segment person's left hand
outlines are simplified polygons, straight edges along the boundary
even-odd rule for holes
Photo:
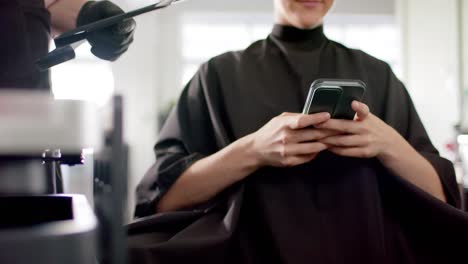
[[[91,51],[95,56],[105,60],[113,61],[119,58],[123,53],[127,51],[130,45],[133,41],[133,36],[136,26],[134,19],[127,19],[117,24],[92,33],[87,38],[91,46],[92,46]],[[78,15],[77,22],[77,26],[85,25],[93,22],[124,13],[122,9],[110,1],[88,1],[82,7]]]
[[[395,130],[370,112],[369,107],[365,104],[353,100],[352,109],[357,112],[354,120],[345,120],[331,119],[326,122],[316,126],[316,128],[323,129],[334,130],[342,133],[342,134],[325,138],[319,141],[329,146],[328,150],[333,153],[343,156],[361,158],[371,158],[375,157],[380,158],[384,157],[387,152],[390,151],[391,147],[403,139]]]

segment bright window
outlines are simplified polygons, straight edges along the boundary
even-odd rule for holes
[[[91,55],[89,43],[85,43],[76,49],[76,59],[57,66],[53,67],[51,72],[52,90],[56,99],[63,99],[84,100],[94,102],[101,106],[105,104],[110,98],[114,91],[114,78],[110,63],[99,59]]]
[[[248,15],[232,13],[223,14],[217,13],[189,14],[182,19],[182,61],[181,86],[187,83],[202,63],[214,56],[230,50],[242,50],[256,40],[265,38],[270,32],[272,28],[272,20],[271,15],[262,13],[258,14],[254,13]],[[356,15],[331,15],[326,20],[325,32],[328,37],[352,48],[360,49],[390,64],[399,77],[402,72],[400,36],[398,27],[393,16]]]
[[[350,48],[359,49],[373,56],[389,63],[396,75],[401,77],[403,72],[402,66],[400,32],[398,25],[395,20],[395,17],[386,15],[377,16],[373,15],[332,15],[325,21],[325,34],[331,39],[341,43]]]
[[[198,69],[200,65],[212,57],[228,51],[245,49],[253,42],[260,39],[264,39],[269,33],[272,27],[270,14],[255,14],[248,16],[241,14],[232,14],[208,13],[206,14],[195,14],[185,16],[182,21],[182,52],[183,69],[181,85],[186,84]]]

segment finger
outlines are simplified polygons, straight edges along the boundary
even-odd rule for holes
[[[104,0],[106,1],[100,1],[96,2],[96,6],[95,8],[100,12],[100,16],[104,18],[111,17],[117,15],[123,14],[124,12],[121,8],[110,1]]]
[[[353,101],[352,104],[352,108],[355,112],[356,110],[356,115],[359,120],[365,119],[369,114],[370,112],[369,107],[365,104],[357,101]]]
[[[284,116],[282,117],[287,116],[294,116],[299,115],[297,113],[285,112],[284,112],[279,116]]]
[[[362,130],[362,126],[363,125],[358,122],[353,121],[349,120],[335,119],[331,119],[329,120],[316,126],[316,128],[332,130],[339,131],[343,133],[352,134],[358,134],[363,131]]]
[[[123,21],[110,28],[114,34],[120,35],[133,34],[133,33],[136,28],[136,23],[134,19],[127,19]]]
[[[302,155],[294,156],[286,158],[282,161],[282,165],[285,167],[292,167],[307,163],[308,162],[309,162],[316,158],[317,154],[313,154],[311,155]]]
[[[317,153],[327,149],[327,145],[323,143],[317,142],[314,142],[310,143],[289,144],[287,144],[280,155],[284,157],[302,155],[309,155]]]
[[[91,48],[91,52],[96,56],[104,60],[113,61],[117,60],[120,56],[128,50],[128,47],[123,47],[119,50],[112,50],[107,47],[97,46]]]
[[[347,147],[332,147],[327,150],[337,155],[348,157],[361,158],[371,158],[376,155],[373,155],[369,148],[359,147],[346,148]]]
[[[334,130],[322,129],[308,128],[304,128],[306,129],[294,130],[291,134],[291,136],[293,141],[291,142],[304,142],[317,141],[328,137],[335,136],[340,134],[342,133]]]
[[[127,45],[127,46],[131,44],[133,42],[134,38],[134,32],[129,32],[131,33],[128,33],[116,36],[114,40],[114,43],[118,43],[120,46]]]
[[[105,46],[109,48],[109,49],[113,49],[116,50],[121,48],[124,46],[129,46],[133,41],[133,33],[126,34],[120,35],[114,35],[104,30],[105,31],[101,31],[93,32],[88,38],[89,41],[92,46]]]
[[[287,126],[292,129],[300,129],[304,128],[323,123],[330,119],[330,114],[328,113],[319,113],[315,114],[306,115],[302,114],[298,114],[295,116],[288,116]]]
[[[367,137],[362,135],[356,135],[352,134],[354,135],[340,135],[328,137],[320,140],[318,141],[329,146],[340,147],[354,147],[365,146],[369,145],[369,141]]]

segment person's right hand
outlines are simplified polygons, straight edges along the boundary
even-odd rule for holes
[[[87,38],[90,45],[92,46],[91,51],[94,55],[104,60],[113,61],[117,60],[122,54],[126,52],[133,41],[133,37],[136,26],[136,23],[134,19],[127,19],[115,25],[91,33]],[[88,1],[82,6],[79,12],[76,23],[77,27],[89,24],[101,20],[114,16],[123,14],[124,12],[121,8],[112,2],[106,0],[104,1]]]
[[[317,129],[312,126],[327,122],[330,118],[330,114],[326,113],[320,113],[308,115],[289,113],[284,113],[279,116],[275,117],[260,129],[252,134],[249,135],[252,143],[251,146],[257,160],[258,167],[268,166],[281,167],[291,167],[306,163],[314,159],[318,153],[326,149],[326,145],[317,141],[327,137],[337,135],[339,132],[322,129]]]

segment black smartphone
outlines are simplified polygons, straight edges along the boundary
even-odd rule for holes
[[[303,114],[310,114],[322,112],[328,112],[333,119],[346,119],[350,120],[354,119],[355,113],[351,106],[353,100],[361,101],[366,90],[366,84],[359,80],[326,79],[318,79],[312,83],[303,109]]]

